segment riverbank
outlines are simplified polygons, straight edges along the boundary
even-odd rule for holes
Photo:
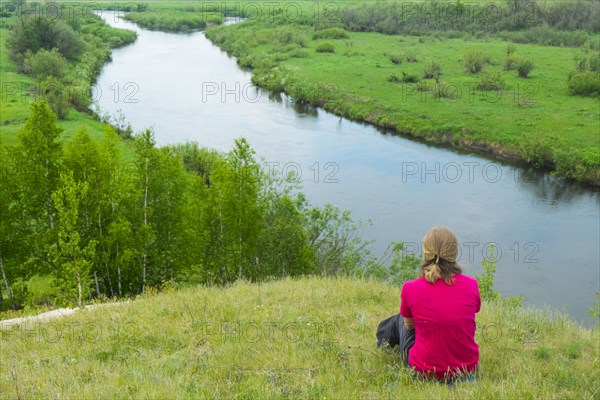
[[[111,27],[103,22],[101,18],[80,5],[72,5],[72,9],[60,15],[71,18],[69,22],[76,26],[75,35],[81,42],[84,49],[76,59],[64,61],[60,81],[51,85],[42,77],[37,77],[32,74],[25,74],[9,55],[11,51],[8,44],[9,39],[13,33],[11,27],[19,22],[19,18],[27,19],[16,14],[16,10],[3,17],[0,26],[0,80],[3,86],[3,95],[0,100],[0,143],[11,145],[16,143],[16,133],[20,130],[30,113],[30,104],[43,96],[47,98],[54,111],[60,107],[62,118],[58,120],[58,126],[64,130],[60,140],[65,142],[79,130],[85,128],[94,138],[101,138],[107,122],[119,126],[118,115],[97,115],[88,107],[101,96],[111,96],[115,93],[103,93],[93,90],[93,86],[104,64],[111,61],[112,50],[128,45],[136,40],[135,32]],[[23,13],[35,13],[35,8]]]
[[[129,396],[134,398],[229,397],[234,393],[245,398],[468,398],[595,398],[599,392],[598,331],[583,329],[563,315],[512,307],[503,302],[484,301],[477,317],[476,340],[480,347],[480,365],[476,381],[452,387],[413,379],[410,372],[402,366],[395,351],[374,348],[375,332],[379,321],[398,311],[398,287],[373,281],[343,279],[299,278],[256,284],[238,282],[226,288],[197,287],[144,296],[118,307],[102,307],[59,319],[1,330],[3,361],[7,367],[0,371],[1,398],[59,397],[64,398]]]
[[[598,99],[570,96],[567,87],[567,72],[574,68],[572,58],[581,50],[525,44],[513,44],[499,40],[473,40],[347,32],[343,32],[338,40],[314,38],[314,27],[289,24],[272,28],[258,21],[249,21],[238,25],[213,27],[206,30],[207,38],[236,58],[241,66],[252,69],[254,84],[271,90],[285,92],[297,101],[314,105],[352,120],[370,123],[387,130],[433,143],[491,154],[497,158],[528,164],[568,178],[596,186],[600,185],[600,157]],[[525,80],[512,71],[504,71],[507,47],[522,57],[534,60],[536,67]],[[489,60],[482,73],[472,74],[465,72],[463,59],[474,49],[485,54]],[[481,90],[480,85],[483,78],[500,80],[502,90]],[[433,64],[441,71],[438,77],[423,78]],[[325,43],[332,46],[331,51],[319,51]]]

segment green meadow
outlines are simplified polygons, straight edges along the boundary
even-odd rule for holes
[[[475,382],[448,385],[416,380],[410,371],[402,366],[395,350],[375,348],[375,332],[379,321],[398,311],[399,287],[374,281],[322,278],[287,279],[260,284],[236,283],[226,288],[198,286],[142,296],[133,301],[79,311],[73,316],[3,328],[0,335],[3,367],[0,371],[0,398],[156,398],[324,399],[376,398],[381,399],[414,398],[473,399],[541,398],[546,399],[598,399],[599,364],[598,330],[585,330],[564,315],[513,307],[502,301],[484,301],[477,319],[476,340],[480,347],[480,366]]]

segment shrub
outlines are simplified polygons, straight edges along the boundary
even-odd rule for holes
[[[508,57],[512,55],[516,52],[516,49],[514,45],[512,44],[508,44],[506,48],[506,56]]]
[[[411,63],[415,63],[418,62],[417,56],[415,53],[411,52],[410,52],[406,54],[406,58],[407,62]]]
[[[53,112],[57,115],[60,120],[66,118],[69,108],[69,95],[63,84],[54,77],[49,77],[41,84],[41,95],[48,103]]]
[[[416,83],[420,81],[419,77],[415,75],[407,74],[404,72],[402,72],[402,77],[400,78],[396,75],[394,74],[390,76],[387,80],[390,82],[395,83],[401,83],[399,82],[408,83]]]
[[[417,91],[422,92],[427,92],[431,90],[431,85],[426,82],[418,82],[415,87]]]
[[[532,61],[525,59],[520,59],[517,63],[516,67],[517,71],[519,77],[523,78],[527,78],[529,74],[534,67],[534,65]]]
[[[331,28],[318,31],[313,34],[313,40],[324,39],[348,39],[349,37],[348,33],[344,29],[340,28]]]
[[[425,67],[423,77],[427,79],[433,79],[431,78],[438,80],[441,75],[441,65],[434,61],[430,61]]]
[[[478,83],[477,89],[482,90],[494,90],[498,91],[503,89],[505,84],[504,80],[500,72],[489,72],[482,74]]]
[[[290,57],[293,58],[305,58],[309,57],[309,53],[304,50],[298,49],[291,52],[290,53]]]
[[[13,28],[12,33],[7,43],[11,51],[11,56],[15,61],[19,62],[19,55],[23,55],[28,50],[34,53],[41,49],[50,50],[56,47],[61,55],[68,59],[73,59],[83,52],[85,46],[83,42],[72,28],[62,20],[43,16],[38,16],[20,20],[16,22]]]
[[[304,37],[292,30],[288,29],[283,29],[278,32],[278,38],[279,43],[284,44],[293,44],[297,45],[301,47],[305,47],[306,45]]]
[[[472,73],[477,73],[481,71],[486,63],[490,63],[490,58],[488,54],[480,50],[473,50],[467,52],[464,57],[463,64],[467,72]]]
[[[316,52],[321,53],[333,53],[335,52],[335,48],[333,44],[329,42],[323,42],[325,43],[320,43],[316,48]]]
[[[507,56],[505,60],[504,69],[506,71],[515,70],[517,67],[517,65],[522,58],[520,56],[513,54]]]
[[[577,72],[585,72],[587,69],[587,54],[583,52],[579,52],[574,56],[575,66]]]
[[[403,59],[403,56],[401,55],[396,55],[390,54],[392,55],[388,55],[388,57],[392,63],[397,65],[402,63]]]
[[[537,168],[547,168],[551,167],[554,159],[553,147],[556,140],[538,133],[522,141],[520,148],[521,156],[530,164]]]
[[[589,63],[589,70],[593,72],[600,72],[600,53],[597,53],[597,54],[590,56]]]
[[[54,77],[60,79],[64,76],[66,67],[66,62],[56,48],[49,51],[41,49],[33,55],[29,52],[25,59],[25,68],[29,73],[37,78],[42,80],[48,77]]]
[[[569,77],[568,82],[568,88],[570,95],[575,96],[600,97],[600,75],[596,72],[580,72],[576,73],[572,73]]]

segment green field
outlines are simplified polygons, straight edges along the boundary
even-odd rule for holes
[[[0,398],[206,398],[281,399],[418,398],[481,399],[534,398],[553,399],[598,398],[599,366],[598,331],[585,330],[564,316],[541,311],[513,308],[501,302],[484,302],[478,315],[476,340],[480,347],[480,369],[475,383],[456,383],[454,387],[432,382],[419,382],[401,364],[395,351],[375,349],[375,332],[379,321],[398,312],[399,289],[391,285],[362,280],[303,278],[295,280],[289,279],[257,285],[239,282],[228,288],[199,287],[146,296],[125,304],[82,311],[71,317],[2,330],[1,338],[3,367],[0,371]]]

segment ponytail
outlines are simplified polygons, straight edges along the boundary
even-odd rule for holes
[[[436,263],[431,263],[423,267],[423,275],[428,282],[434,284],[437,280],[441,278],[441,270],[440,266]]]

